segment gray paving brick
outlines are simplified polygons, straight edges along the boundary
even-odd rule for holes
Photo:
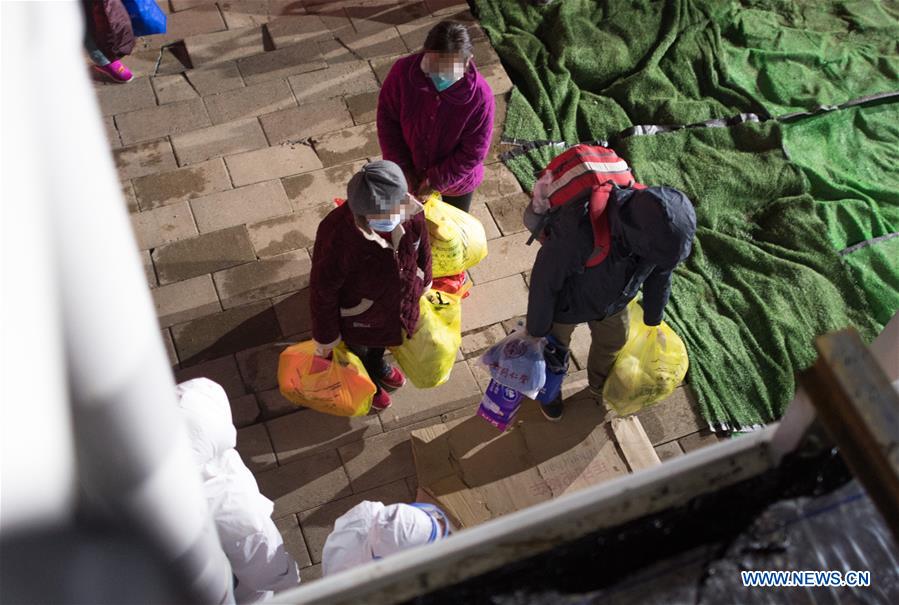
[[[231,181],[221,158],[211,160],[171,171],[154,174],[134,179],[134,191],[141,208],[146,211],[170,204],[231,189]]]
[[[346,63],[358,61],[360,59],[352,51],[341,42],[336,39],[320,40],[315,43],[323,60],[330,66],[342,63]]]
[[[376,124],[370,123],[315,137],[313,143],[317,154],[324,165],[328,167],[366,158],[380,154],[380,147],[378,142]]]
[[[303,458],[270,471],[256,475],[262,494],[274,501],[273,517],[277,519],[287,515],[311,509],[336,499],[351,495],[349,481],[335,449]]]
[[[511,91],[513,85],[509,77],[500,63],[493,63],[479,68],[479,70],[495,95],[500,95]]]
[[[191,131],[211,124],[201,99],[189,100],[117,115],[116,122],[121,137],[124,144],[130,144]]]
[[[407,48],[412,52],[416,52],[422,49],[425,40],[430,30],[443,19],[429,15],[429,16],[421,18],[402,24],[396,26],[398,31],[402,37]]]
[[[178,357],[173,343],[170,330],[166,329],[161,330],[161,335],[163,342],[170,364],[173,369],[178,367],[179,363]]]
[[[482,40],[473,41],[473,58],[478,69],[490,65],[500,62],[500,59],[487,38]],[[501,94],[495,91],[494,94]]]
[[[360,442],[364,438],[380,433],[381,427],[376,415],[357,417],[341,417],[323,414],[310,409],[268,421],[267,424],[279,463],[284,464],[311,454],[333,449],[354,442]]]
[[[277,463],[267,431],[262,423],[237,430],[237,444],[236,448],[246,466],[255,474],[276,467]]]
[[[106,116],[134,111],[154,107],[158,104],[148,77],[135,78],[126,85],[114,85],[97,87],[96,92],[102,115]]]
[[[298,174],[322,168],[322,163],[311,146],[294,143],[288,143],[225,157],[230,175],[235,187],[240,187],[245,185]]]
[[[222,14],[229,30],[264,25],[278,14],[282,10],[294,10],[292,4],[283,0],[226,0],[220,3]]]
[[[375,32],[417,20],[429,16],[429,12],[424,3],[420,1],[416,2],[380,2],[375,0],[370,2],[362,2],[349,5],[346,10],[352,21],[355,29],[359,32]]]
[[[531,269],[539,249],[539,244],[525,245],[531,234],[524,232],[493,240],[490,243],[488,256],[480,263],[469,270],[469,274],[476,285],[515,275]]]
[[[356,125],[374,122],[377,117],[377,112],[378,92],[372,91],[345,98],[346,103]]]
[[[115,124],[113,116],[107,116],[103,118],[104,128],[106,133],[106,137],[111,149],[115,150],[121,148],[121,142]]]
[[[140,210],[137,200],[136,200],[134,188],[131,180],[124,180],[122,183],[122,195],[129,213],[134,213]]]
[[[319,15],[311,14],[303,15],[291,15],[279,17],[270,21],[266,27],[276,49],[283,48],[303,43],[332,38],[333,34]]]
[[[319,48],[313,41],[291,46],[238,60],[238,66],[246,84],[251,85],[271,80],[279,79],[284,80],[290,76],[326,68],[328,65],[321,56]]]
[[[455,364],[448,382],[433,389],[421,390],[409,384],[391,395],[393,403],[389,408],[379,413],[384,430],[392,430],[442,414],[479,401],[481,396],[481,392],[467,364],[463,361]]]
[[[195,7],[188,10],[182,10],[171,14],[167,17],[166,32],[162,34],[140,37],[135,47],[138,50],[155,50],[191,36],[225,30],[226,26],[218,9],[214,4],[208,4]]]
[[[212,123],[217,124],[258,116],[295,106],[296,102],[288,84],[282,80],[273,80],[203,97]]]
[[[159,246],[197,235],[197,230],[187,201],[129,215],[138,245],[141,250],[152,249]]]
[[[280,181],[276,179],[236,189],[225,191],[194,199],[190,203],[200,232],[204,233],[239,225],[261,221],[273,217],[290,213],[291,209]]]
[[[687,386],[682,386],[677,388],[671,396],[660,402],[638,412],[637,416],[654,446],[684,437],[708,427],[696,411],[695,397]]]
[[[484,228],[486,237],[488,241],[501,237],[502,235],[491,213],[486,204],[481,203],[479,204],[473,204],[470,209],[470,214],[479,220]]]
[[[395,62],[404,55],[377,58],[370,60],[370,65],[379,83],[382,84],[389,72]]]
[[[261,116],[260,121],[267,137],[272,145],[292,141],[301,141],[310,137],[339,130],[353,125],[353,119],[343,102],[336,100],[328,100],[319,102],[306,104]]]
[[[309,296],[310,292],[307,287],[298,291],[273,299],[273,305],[276,312],[281,329],[284,334],[302,334],[311,331],[311,316],[309,304]]]
[[[685,436],[679,439],[678,442],[683,451],[688,453],[701,448],[716,444],[719,442],[718,436],[713,432],[707,428]]]
[[[185,74],[190,83],[200,95],[205,96],[243,87],[244,83],[236,62],[231,61],[197,69],[190,70]]]
[[[402,479],[416,472],[408,430],[404,428],[376,435],[341,446],[338,450],[350,480],[353,491],[357,493]],[[440,421],[437,417],[435,423]]]
[[[286,346],[270,343],[239,352],[235,355],[244,384],[250,392],[258,393],[278,387],[277,372],[280,353]]]
[[[179,383],[196,378],[207,378],[220,385],[225,391],[232,403],[232,411],[234,401],[244,396],[247,392],[238,369],[234,355],[228,355],[223,357],[194,365],[178,370],[175,374],[176,381]]]
[[[184,134],[172,137],[172,144],[175,150],[180,165],[192,164],[216,157],[248,151],[265,147],[268,143],[257,118],[249,119],[226,123],[197,130]]]
[[[357,161],[351,163],[333,166],[322,170],[318,170],[287,178],[282,180],[286,193],[294,209],[299,212],[304,210],[326,206],[329,210],[334,208],[333,199],[338,198],[347,198],[347,185],[352,176],[361,169],[366,161]],[[312,228],[313,239],[315,232]]]
[[[299,567],[309,569],[312,563],[296,515],[289,515],[275,521],[276,526],[281,533],[284,542],[285,548],[290,555],[297,563]],[[301,582],[305,585],[311,578],[307,577],[307,573],[304,571],[300,573]]]
[[[322,564],[316,564],[300,569],[300,575],[301,579],[304,584],[309,584],[309,583],[320,579],[323,577]]]
[[[125,63],[132,72],[135,78],[157,75],[169,75],[186,71],[188,67],[170,47],[160,50],[140,50],[132,53],[125,59]],[[157,61],[159,61],[159,65],[157,69]]]
[[[467,11],[469,7],[466,0],[424,0],[428,9],[434,16],[443,17],[447,17],[457,13]]]
[[[221,310],[221,306],[212,280],[209,275],[202,275],[195,278],[158,287],[153,290],[153,297],[156,311],[161,327],[167,327],[193,319],[206,316]]]
[[[311,246],[314,242],[307,234],[309,227],[303,217],[297,214],[290,214],[247,226],[257,257],[262,258],[274,256],[287,252]]]
[[[501,322],[511,317],[525,314],[527,310],[527,289],[520,274],[473,286],[465,303],[466,307],[462,319],[462,329],[463,333],[482,327]]]
[[[164,284],[180,281],[250,261],[256,258],[245,227],[240,226],[218,231],[183,240],[157,248],[153,252],[153,260],[160,282]]]
[[[183,74],[158,76],[150,78],[158,100],[160,105],[170,103],[195,99],[199,96],[197,92]]]
[[[337,35],[338,40],[352,51],[355,56],[361,59],[369,59],[399,55],[408,52],[406,46],[395,27],[390,27],[373,31],[348,33],[350,32],[341,33]]]
[[[502,145],[501,141],[506,118],[508,104],[507,95],[495,95],[494,127],[491,144],[485,164],[492,164],[500,161],[500,154],[512,148],[511,147]]]
[[[149,250],[141,250],[141,258],[144,271],[148,286],[152,289],[156,287],[158,283]]]
[[[113,156],[120,179],[129,179],[165,171],[178,167],[170,144],[167,138],[155,141],[148,142],[121,148],[114,151]]]
[[[258,420],[261,414],[256,398],[254,394],[247,394],[239,397],[230,399],[232,415],[232,420],[236,428],[243,428],[255,424]]]
[[[297,412],[302,409],[282,396],[278,389],[273,389],[256,393],[264,417],[269,419],[276,418]]]
[[[334,64],[325,69],[292,76],[288,80],[297,100],[301,104],[318,101],[329,98],[377,90],[378,85],[370,66],[366,61],[359,61]]]
[[[185,45],[192,62],[195,67],[234,60],[264,52],[262,27],[251,27],[193,36],[185,38]]]
[[[213,276],[224,308],[228,308],[272,297],[308,286],[311,269],[311,261],[306,250],[297,250],[216,272]]]
[[[265,301],[231,309],[172,327],[172,335],[179,357],[184,365],[190,365],[223,356],[276,340],[280,335],[276,317],[269,302]]]
[[[487,203],[492,216],[503,235],[507,236],[527,231],[523,221],[524,210],[530,202],[530,198],[527,193],[520,193],[492,200]]]
[[[502,163],[488,164],[484,168],[484,178],[482,183],[475,192],[473,199],[473,203],[485,203],[492,200],[520,193],[522,193],[522,188],[513,174]]]
[[[352,495],[303,512],[298,515],[302,529],[306,538],[312,560],[317,563],[321,561],[321,554],[327,537],[333,529],[336,519],[364,500],[383,502],[384,504],[407,503],[414,500],[414,494],[410,493],[406,483],[403,479],[357,494]]]
[[[465,357],[468,358],[479,356],[485,351],[504,338],[506,333],[501,324],[496,324],[476,330],[462,336],[461,349]]]
[[[670,442],[658,445],[654,448],[660,460],[664,462],[669,459],[684,455],[684,452],[676,440]]]

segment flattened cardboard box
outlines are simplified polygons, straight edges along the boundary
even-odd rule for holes
[[[604,409],[589,400],[574,401],[567,405],[562,422],[550,423],[541,414],[535,402],[525,400],[513,426],[502,434],[481,418],[474,416],[413,431],[411,436],[419,486],[419,498],[433,501],[443,508],[458,527],[470,527],[491,519],[628,473],[628,466],[619,448]]]

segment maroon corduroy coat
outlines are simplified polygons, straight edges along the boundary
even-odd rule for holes
[[[310,288],[310,297],[313,337],[319,343],[332,343],[339,338],[352,344],[374,347],[400,346],[405,335],[414,333],[419,319],[419,300],[432,280],[430,246],[424,214],[421,210],[395,230],[393,239],[398,241],[396,248],[378,235],[364,233],[357,225],[347,203],[330,212],[319,225],[314,246]]]
[[[385,79],[379,95],[377,114],[378,137],[383,158],[397,163],[413,181],[413,188],[426,177],[433,188],[445,195],[463,195],[475,190],[484,178],[483,162],[489,151],[493,130],[495,104],[491,88],[472,62],[462,79],[440,93],[421,68],[422,52],[398,59]]]
[[[135,39],[129,14],[120,0],[82,0],[84,5],[87,18],[86,26],[98,49],[111,61],[121,58],[131,53],[135,44]]]

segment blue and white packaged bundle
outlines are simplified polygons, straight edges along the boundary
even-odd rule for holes
[[[546,376],[546,363],[544,357],[544,340],[531,338],[525,332],[523,326],[519,325],[511,334],[484,353],[479,360],[488,368],[493,379],[502,385],[514,389],[529,398],[534,399],[544,384]]]

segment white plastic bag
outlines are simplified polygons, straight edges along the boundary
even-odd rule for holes
[[[490,371],[492,378],[497,382],[522,394],[531,399],[536,398],[545,381],[546,375],[546,366],[544,356],[544,339],[538,339],[528,336],[523,325],[519,324],[514,331],[483,354],[480,360]]]

